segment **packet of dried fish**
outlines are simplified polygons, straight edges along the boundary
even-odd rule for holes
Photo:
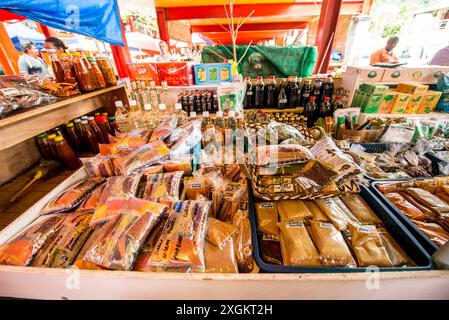
[[[281,232],[280,242],[284,265],[291,266],[321,266],[320,256],[312,240],[311,239],[303,222],[281,222],[279,225]]]
[[[137,256],[139,249],[152,229],[166,209],[166,205],[141,199],[130,197],[120,211],[120,214],[115,218],[115,222],[113,226],[105,236],[94,243],[84,257],[84,260],[109,269],[120,270],[131,270]]]
[[[48,203],[40,212],[41,215],[62,212],[66,212],[72,210],[78,206],[90,192],[96,188],[100,184],[104,182],[104,178],[90,178],[80,182],[59,194],[59,195]]]
[[[88,213],[71,213],[66,216],[60,229],[56,235],[41,249],[33,260],[31,266],[36,267],[67,268],[71,265],[89,236],[93,228],[88,225],[92,215]]]
[[[66,215],[50,214],[48,215],[42,216],[37,219],[15,237],[11,240],[1,246],[0,247],[0,265],[27,266],[31,263],[32,260],[42,247],[55,236],[60,229]]]
[[[158,140],[164,140],[169,137],[176,127],[178,122],[178,118],[175,114],[160,122],[160,125],[153,132],[151,136],[149,141],[152,142]]]
[[[99,203],[95,209],[93,216],[91,220],[91,226],[105,220],[113,218],[120,213],[120,211],[130,197],[135,195],[143,172],[139,172],[128,176],[117,176],[108,178],[105,186],[102,192]]]

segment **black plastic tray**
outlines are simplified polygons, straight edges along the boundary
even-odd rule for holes
[[[372,194],[367,187],[361,186],[361,195],[363,198],[383,222],[386,229],[403,249],[407,254],[418,266],[412,267],[384,267],[378,269],[382,272],[393,271],[406,271],[429,270],[434,268],[433,262],[430,256],[413,236],[387,208],[387,207]],[[280,266],[266,263],[261,258],[259,247],[259,241],[257,231],[257,223],[254,208],[254,199],[251,188],[249,188],[249,201],[251,228],[255,259],[262,272],[277,273],[339,273],[362,272],[366,272],[368,268],[364,267],[349,268],[345,267],[311,267],[289,266]]]
[[[388,182],[380,181],[376,181],[371,183],[371,190],[377,198],[379,198],[387,207],[402,223],[410,232],[422,246],[426,251],[429,255],[433,255],[439,248],[438,246],[431,241],[429,237],[428,237],[407,217],[390,201],[385,197],[383,193],[376,188],[376,185],[384,183],[399,182],[402,180],[393,180]],[[412,179],[415,180],[427,180],[425,179]]]

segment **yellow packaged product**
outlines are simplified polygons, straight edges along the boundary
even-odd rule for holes
[[[317,205],[313,200],[305,200],[305,203],[308,208],[312,214],[312,220],[315,221],[321,221],[326,222],[330,221],[329,219]]]
[[[264,202],[260,203],[256,203],[255,208],[258,225],[258,231],[262,233],[271,234],[278,234],[279,230],[277,225],[278,221],[278,214],[277,203],[273,202]]]
[[[315,202],[318,206],[324,213],[339,231],[347,230],[348,226],[352,219],[347,215],[345,213],[341,207],[337,203],[334,198],[329,198],[327,199],[315,199]]]
[[[352,213],[356,218],[359,222],[367,224],[380,225],[381,223],[380,219],[377,216],[372,210],[366,203],[360,195],[356,194],[350,194],[348,195],[340,196],[340,198],[346,206]]]
[[[282,200],[277,202],[277,206],[279,214],[281,221],[302,221],[306,219],[311,219],[313,216],[311,212],[308,208],[303,200]]]

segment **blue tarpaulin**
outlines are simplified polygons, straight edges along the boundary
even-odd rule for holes
[[[113,44],[123,45],[123,42],[119,12],[116,0],[0,0],[0,8],[20,15],[48,26],[67,31],[84,35]]]

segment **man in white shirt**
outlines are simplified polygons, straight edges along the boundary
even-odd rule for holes
[[[23,46],[24,54],[19,57],[18,64],[20,72],[21,73],[35,75],[45,76],[50,74],[47,67],[46,63],[39,57],[39,53],[34,43],[30,42]]]

